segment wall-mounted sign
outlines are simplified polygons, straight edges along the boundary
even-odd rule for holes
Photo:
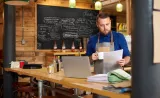
[[[156,0],[152,1],[154,2],[154,9],[159,9],[160,11],[160,0]]]
[[[153,0],[153,35],[154,39],[153,37],[154,41],[154,47],[153,45],[154,51],[153,49],[154,54],[152,55],[154,55],[153,60],[154,63],[160,63],[160,46],[159,42],[160,34],[160,27],[159,29],[160,23],[160,17],[159,19],[160,15],[160,0]]]
[[[160,15],[160,11],[153,11],[153,31],[154,35],[153,33],[154,41],[154,58],[153,62],[156,63],[160,63],[160,45],[159,43],[160,39],[159,41],[160,35],[160,17],[159,19]]]

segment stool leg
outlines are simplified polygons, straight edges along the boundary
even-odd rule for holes
[[[53,89],[57,88],[54,86],[57,84],[53,83],[50,83],[50,84],[52,88]],[[53,96],[57,95],[55,93],[55,91],[56,90],[51,90],[52,96]]]
[[[43,86],[43,80],[38,80],[38,98],[42,98],[42,94]]]
[[[78,89],[76,87],[74,90],[74,96],[73,94],[72,98],[79,98],[78,93]]]

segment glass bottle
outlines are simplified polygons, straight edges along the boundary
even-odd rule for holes
[[[80,52],[84,51],[82,49],[82,45],[80,41],[79,50]]]
[[[58,56],[56,58],[56,64],[57,72],[59,72],[59,67]]]
[[[62,52],[65,52],[65,48],[66,49],[64,41],[62,43]]]
[[[58,56],[58,60],[59,68],[59,72],[61,70],[62,66],[60,58],[60,56]]]
[[[57,45],[55,40],[54,43],[53,49],[56,50],[57,49]]]
[[[74,40],[72,43],[71,51],[74,52],[75,50]]]

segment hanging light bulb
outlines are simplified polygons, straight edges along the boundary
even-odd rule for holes
[[[96,1],[95,4],[95,9],[97,10],[101,10],[102,8],[102,3],[100,1]]]
[[[120,2],[118,4],[117,2],[116,8],[117,13],[118,12],[122,12],[123,10],[123,6]]]
[[[76,6],[76,0],[69,0],[69,7],[71,8],[75,8]]]

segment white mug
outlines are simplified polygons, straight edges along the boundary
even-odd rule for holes
[[[98,58],[99,60],[103,60],[104,58],[104,52],[98,52]]]

